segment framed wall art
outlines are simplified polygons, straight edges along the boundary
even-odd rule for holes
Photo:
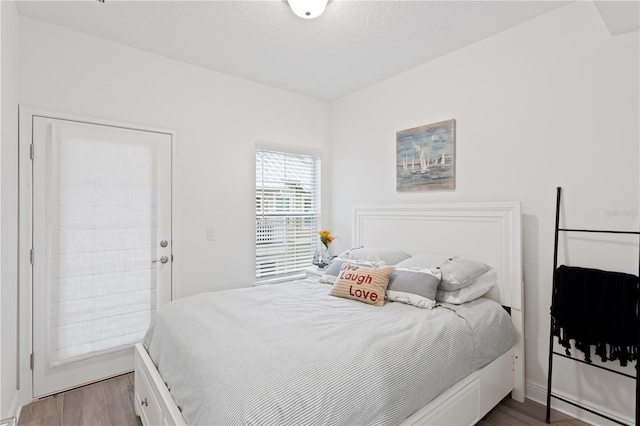
[[[455,119],[439,122],[396,132],[397,151],[396,160],[397,192],[410,191],[453,190],[455,186]]]

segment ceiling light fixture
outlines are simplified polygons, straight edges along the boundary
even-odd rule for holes
[[[316,18],[321,15],[324,11],[328,3],[328,0],[282,0],[289,5],[294,13],[298,16],[304,19],[312,19]]]

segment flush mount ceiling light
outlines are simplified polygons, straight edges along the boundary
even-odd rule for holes
[[[328,0],[282,0],[289,5],[294,13],[298,16],[304,19],[312,19],[317,17],[321,15],[324,11],[327,5]]]

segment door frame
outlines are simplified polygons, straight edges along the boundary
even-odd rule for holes
[[[172,257],[173,257],[171,279],[171,300],[174,300],[176,293],[176,268],[178,264],[175,260],[177,252],[176,241],[177,222],[175,206],[179,205],[177,195],[177,173],[178,155],[177,130],[162,128],[129,122],[118,121],[41,109],[19,105],[18,180],[19,193],[18,216],[18,279],[19,283],[18,306],[18,325],[19,346],[18,351],[19,405],[24,406],[33,401],[33,372],[31,365],[33,330],[32,312],[33,294],[31,251],[33,246],[32,213],[32,170],[31,149],[33,132],[32,125],[35,116],[117,127],[128,129],[161,133],[171,135],[171,223]]]

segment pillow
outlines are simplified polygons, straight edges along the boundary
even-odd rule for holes
[[[318,282],[320,283],[333,285],[335,282],[337,278],[337,276],[331,275],[327,275],[325,274],[320,277]]]
[[[340,259],[334,259],[330,264],[323,275],[327,275],[338,276],[341,268],[344,263],[344,260]]]
[[[374,262],[353,260],[336,258],[332,262],[320,279],[319,282],[333,284],[340,272],[342,265],[346,262],[363,266],[377,267],[384,266],[384,262]]]
[[[341,268],[340,273],[332,287],[330,294],[334,296],[351,299],[377,306],[383,306],[385,293],[389,280],[390,275],[396,270],[391,266],[377,268],[353,264],[345,262]]]
[[[409,254],[400,251],[378,248],[370,248],[360,247],[358,248],[353,248],[340,254],[338,258],[344,259],[368,261],[381,261],[388,265],[394,265],[411,257]]]
[[[420,270],[400,269],[396,269],[396,271],[390,276],[386,294],[388,300],[412,305],[420,308],[431,309],[435,306],[437,288],[441,280],[441,272],[438,270],[424,269]]]
[[[494,273],[493,278],[488,276],[483,276],[471,284],[458,290],[450,291],[439,289],[436,294],[436,302],[443,302],[453,304],[463,304],[474,300],[486,294],[493,286],[497,284]]]
[[[445,290],[451,291],[460,289],[472,283],[483,274],[492,269],[491,267],[480,262],[475,261],[455,256],[453,257],[435,254],[419,254],[397,264],[397,268],[424,269],[430,269],[440,267],[442,274],[442,280],[439,288]]]
[[[458,290],[467,286],[473,283],[481,276],[493,268],[482,263],[454,256],[438,266],[442,272],[442,280],[439,289],[451,291]]]
[[[424,253],[422,254],[418,254],[411,257],[396,264],[396,268],[427,269],[432,269],[440,265],[448,260],[451,256],[447,255],[435,254]]]

